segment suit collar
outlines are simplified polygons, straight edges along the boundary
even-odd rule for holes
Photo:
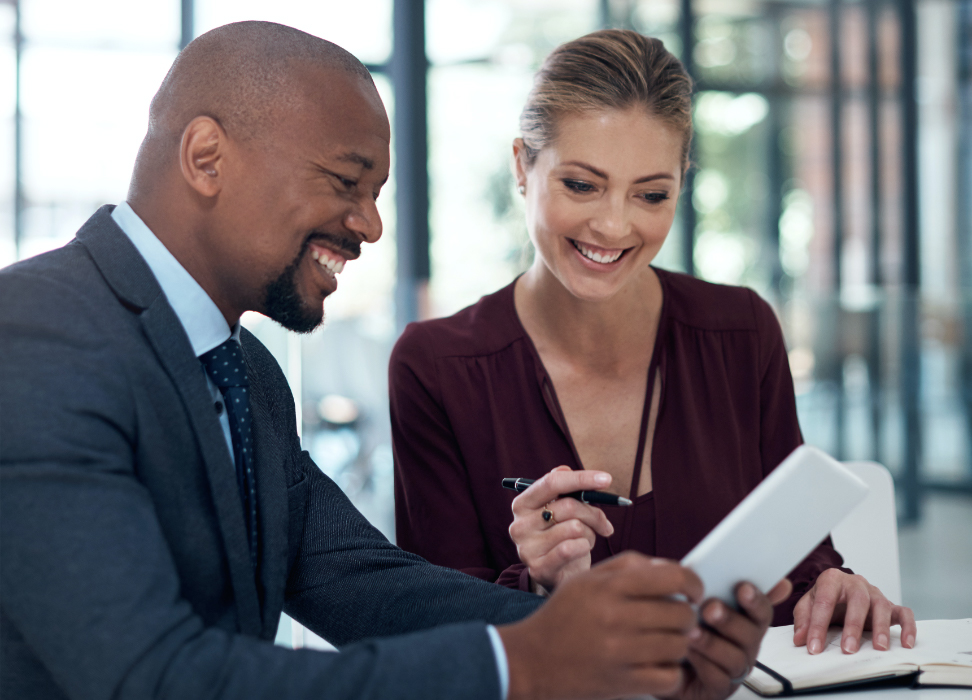
[[[96,211],[77,233],[76,238],[88,251],[108,285],[125,306],[136,311],[145,311],[162,293],[161,288],[150,269],[133,244],[112,218],[113,205],[105,205]]]
[[[258,636],[261,630],[260,610],[234,467],[219,424],[214,415],[211,398],[203,369],[195,354],[181,322],[168,302],[150,269],[133,244],[111,218],[112,207],[106,206],[98,210],[78,232],[77,239],[88,251],[107,283],[125,306],[139,315],[143,330],[156,355],[177,388],[197,437],[226,551],[241,633]]]

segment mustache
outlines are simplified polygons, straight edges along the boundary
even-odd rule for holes
[[[302,255],[307,251],[311,243],[324,243],[333,248],[338,252],[342,253],[346,259],[350,260],[360,258],[361,250],[361,243],[356,238],[324,231],[313,231],[305,241],[303,246]]]

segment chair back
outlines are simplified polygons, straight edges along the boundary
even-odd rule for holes
[[[845,466],[868,485],[870,490],[865,499],[842,521],[834,528],[831,534],[835,548],[843,556],[846,566],[868,579],[871,584],[877,586],[892,603],[902,605],[896,510],[893,478],[885,467],[875,462],[844,462]]]

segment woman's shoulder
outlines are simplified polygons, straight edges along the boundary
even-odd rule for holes
[[[448,317],[410,323],[397,342],[393,352],[398,356],[419,350],[426,358],[461,357],[482,356],[500,351],[523,337],[524,332],[516,316],[513,298],[514,282]]]
[[[666,298],[669,318],[683,325],[710,331],[760,331],[765,329],[768,323],[777,326],[775,314],[769,304],[750,288],[707,282],[689,275],[655,268],[661,280]]]

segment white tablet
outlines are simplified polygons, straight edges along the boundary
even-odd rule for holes
[[[864,499],[868,491],[867,485],[838,462],[819,449],[804,445],[796,449],[708,534],[681,562],[699,575],[705,587],[705,596],[718,598],[736,608],[734,589],[740,582],[748,581],[766,593],[809,554],[851,510]]]

